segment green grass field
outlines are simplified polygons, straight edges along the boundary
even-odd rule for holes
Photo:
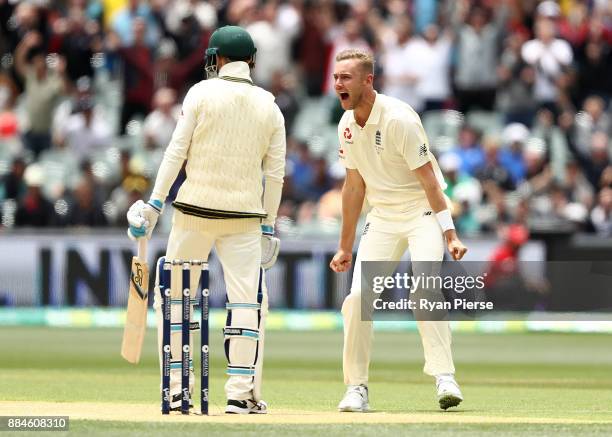
[[[268,332],[265,357],[264,392],[271,411],[267,416],[226,416],[222,414],[224,403],[224,360],[220,333],[212,336],[211,417],[173,415],[163,418],[159,412],[159,382],[154,330],[147,333],[146,350],[141,364],[132,367],[119,357],[121,331],[113,329],[1,328],[0,337],[3,352],[0,358],[0,415],[64,414],[71,417],[69,435],[168,435],[175,432],[226,435],[348,435],[355,436],[418,435],[429,432],[444,435],[612,435],[612,337],[607,335],[569,334],[454,334],[454,347],[457,375],[466,400],[459,408],[443,412],[438,409],[432,378],[422,374],[422,351],[417,333],[376,333],[370,385],[370,403],[375,412],[366,414],[336,413],[335,407],[343,393],[341,366],[342,333],[338,332]]]

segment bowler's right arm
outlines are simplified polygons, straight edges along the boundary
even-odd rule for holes
[[[330,268],[336,272],[344,272],[351,268],[352,260],[352,251],[354,243],[356,226],[363,206],[366,185],[360,173],[355,169],[347,168],[345,180],[342,191],[342,226],[339,247],[337,252],[330,263]]]

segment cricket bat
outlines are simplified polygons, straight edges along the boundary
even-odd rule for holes
[[[131,363],[136,364],[139,362],[145,333],[148,307],[148,289],[149,277],[148,266],[146,262],[146,249],[147,241],[145,237],[138,239],[138,254],[132,259],[127,310],[121,350],[122,357]]]

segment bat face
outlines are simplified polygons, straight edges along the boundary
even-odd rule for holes
[[[130,277],[130,283],[125,325],[121,353],[126,360],[131,363],[138,363],[140,358],[146,327],[146,322],[148,306],[148,280],[149,276],[147,263],[136,257],[133,256]]]

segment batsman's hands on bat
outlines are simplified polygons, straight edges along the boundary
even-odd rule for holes
[[[455,261],[461,260],[467,251],[467,247],[460,241],[454,229],[452,229],[445,232],[445,236],[448,250],[450,254]]]
[[[352,252],[345,251],[340,248],[336,253],[332,259],[330,263],[330,267],[334,272],[338,273],[347,271],[351,268],[352,262]]]
[[[279,253],[280,247],[280,239],[274,236],[274,227],[267,225],[262,225],[261,228],[262,232],[261,247],[261,266],[266,270],[272,267],[275,263],[277,259]]]
[[[133,240],[145,237],[149,240],[158,219],[162,212],[163,208],[163,204],[160,200],[152,199],[147,203],[145,203],[141,200],[139,200],[130,207],[127,213],[127,218],[129,225],[128,232],[128,237]]]

